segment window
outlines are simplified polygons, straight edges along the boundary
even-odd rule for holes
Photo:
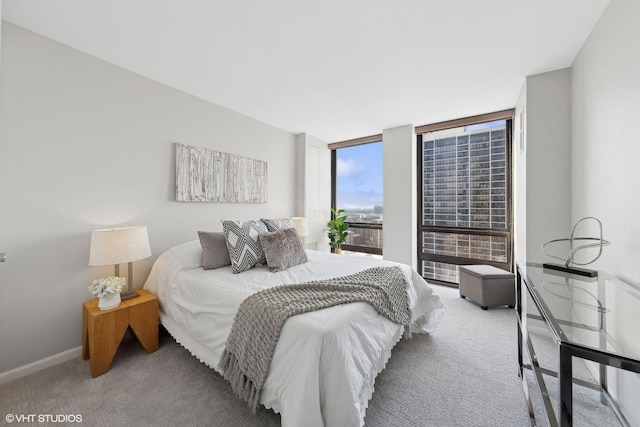
[[[418,257],[422,276],[428,279],[448,283],[458,283],[457,266],[463,264],[489,264],[511,271],[511,187],[510,160],[511,118],[467,123],[463,126],[451,126],[452,122],[443,129],[418,134],[419,164],[419,204],[420,208]]]
[[[338,209],[344,209],[349,223],[349,236],[342,246],[343,250],[382,255],[382,234],[383,214],[382,197],[383,179],[382,175],[383,161],[382,142],[378,139],[373,142],[355,144],[333,149],[332,154],[333,186],[333,208]]]

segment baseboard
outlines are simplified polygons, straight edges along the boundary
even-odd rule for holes
[[[82,346],[77,347],[42,359],[14,369],[0,373],[0,384],[4,384],[17,379],[21,378],[30,374],[64,362],[78,357],[82,355]]]

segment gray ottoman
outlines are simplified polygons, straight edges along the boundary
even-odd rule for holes
[[[504,270],[488,265],[466,265],[464,266],[459,266],[459,290],[461,298],[465,297],[477,303],[485,310],[490,306],[508,305],[512,309],[515,305],[515,281],[514,274]]]

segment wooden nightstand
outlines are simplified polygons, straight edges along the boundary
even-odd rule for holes
[[[86,302],[83,306],[83,359],[91,359],[91,373],[94,378],[107,372],[128,327],[149,354],[158,350],[158,298],[141,288],[138,292],[139,296],[122,302],[118,307],[108,310],[102,310],[98,308],[98,299]]]

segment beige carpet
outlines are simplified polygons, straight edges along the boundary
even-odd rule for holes
[[[513,309],[499,308],[484,311],[470,301],[459,298],[457,289],[435,286],[447,309],[439,329],[432,336],[416,335],[411,339],[404,339],[397,345],[385,370],[377,377],[375,394],[369,404],[365,424],[369,427],[412,426],[527,426],[528,418],[521,383],[517,375],[516,320]],[[158,352],[148,355],[134,339],[128,339],[122,344],[108,373],[95,379],[91,379],[89,362],[81,359],[72,360],[10,383],[0,386],[0,423],[5,423],[6,414],[74,414],[82,416],[84,426],[280,426],[280,416],[263,408],[255,415],[235,396],[220,375],[203,365],[163,331]]]

